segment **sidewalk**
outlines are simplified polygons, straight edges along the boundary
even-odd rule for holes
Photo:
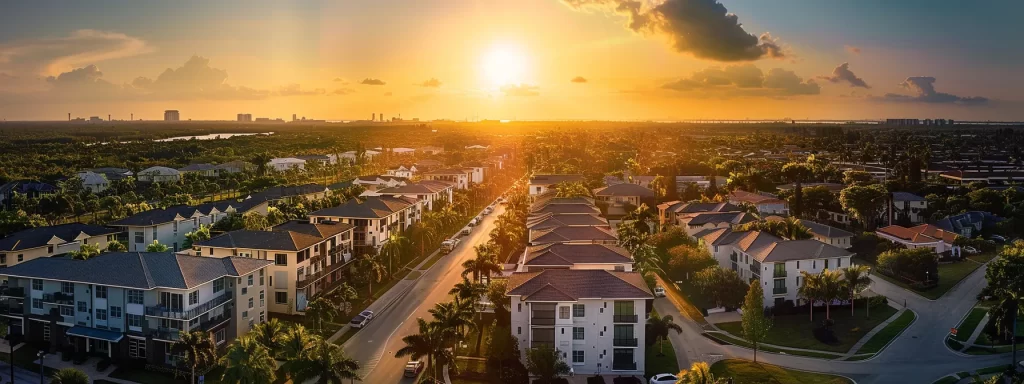
[[[883,330],[884,328],[901,316],[906,309],[905,308],[899,310],[888,319],[878,325],[866,334],[856,343],[852,346],[848,352],[844,355],[844,359],[857,355],[857,352],[876,334]]]

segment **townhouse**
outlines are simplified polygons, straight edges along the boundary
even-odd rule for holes
[[[390,176],[394,176],[408,179],[412,178],[414,174],[418,172],[418,170],[415,165],[399,164],[399,165],[386,171],[386,175]]]
[[[172,352],[172,346],[179,338],[179,331],[201,331],[210,333],[218,347],[246,334],[255,325],[266,321],[266,268],[272,261],[241,257],[211,258],[167,253],[119,252],[105,254],[85,260],[65,258],[41,258],[1,270],[8,282],[0,290],[0,315],[12,322],[12,332],[23,334],[30,343],[49,343],[51,351],[69,347],[77,352],[124,360],[138,359],[157,366],[176,367],[181,357]]]
[[[310,213],[309,217],[310,223],[320,223],[326,221],[333,221],[353,225],[353,247],[372,247],[377,248],[387,242],[391,233],[403,231],[422,218],[423,204],[418,200],[406,197],[374,196],[368,196],[362,203],[356,199],[349,200],[339,206],[324,209]]]
[[[108,224],[109,226],[116,227],[127,233],[127,241],[126,245],[129,251],[145,251],[149,245],[156,241],[167,246],[176,253],[184,243],[186,234],[197,229],[202,225],[211,225],[226,217],[230,214],[244,214],[250,212],[256,212],[266,216],[268,209],[268,201],[250,198],[240,202],[232,201],[225,201],[208,203],[197,206],[190,206],[184,205],[146,211],[131,216]]]
[[[671,201],[657,205],[659,216],[659,222],[661,226],[679,225],[681,218],[690,215],[698,213],[737,212],[743,211],[740,207],[729,203],[700,203],[694,202],[690,203],[678,201]]]
[[[611,228],[600,226],[574,226],[570,227],[557,227],[549,229],[530,231],[528,241],[529,245],[539,245],[555,243],[607,244],[610,245],[618,245],[618,240]]]
[[[753,205],[757,208],[758,212],[764,214],[780,214],[787,215],[789,210],[787,202],[774,196],[755,193],[739,190],[735,190],[729,194],[728,199],[729,203],[736,205],[745,203]]]
[[[413,198],[422,202],[428,211],[434,211],[434,203],[443,204],[451,203],[453,196],[454,184],[450,182],[438,180],[423,180],[418,182],[405,185],[374,190],[366,190],[360,195],[365,196],[377,196],[404,197]]]
[[[960,256],[960,247],[954,244],[959,235],[930,224],[923,224],[909,228],[897,225],[892,225],[880,228],[875,231],[876,235],[892,242],[901,244],[911,249],[916,248],[931,248],[937,253],[951,252],[953,256]]]
[[[633,258],[626,249],[618,246],[606,244],[588,244],[551,243],[543,245],[530,246],[524,251],[517,264],[516,272],[534,272],[549,269],[598,269],[631,272],[633,268]]]
[[[533,196],[542,195],[555,185],[564,182],[581,182],[586,181],[582,175],[552,174],[545,174],[543,175],[535,175],[530,178],[528,189],[529,196]]]
[[[365,176],[360,176],[352,180],[352,184],[362,186],[367,190],[374,190],[384,188],[388,188],[407,185],[409,179],[396,176],[382,175],[367,175]]]
[[[198,256],[220,258],[233,256],[272,261],[266,269],[268,278],[267,289],[271,299],[267,306],[267,311],[285,314],[305,314],[308,303],[316,294],[332,289],[343,281],[342,274],[352,260],[353,242],[353,225],[325,220],[317,223],[289,221],[273,228],[269,231],[257,231],[243,230],[228,232],[193,245],[193,253]]]
[[[438,169],[425,172],[422,175],[424,179],[431,180],[435,180],[448,181],[454,183],[456,189],[468,189],[472,180],[472,170],[467,171],[461,168],[445,168],[443,169]]]
[[[844,249],[850,249],[852,246],[852,242],[855,235],[853,233],[827,225],[807,220],[800,219],[800,223],[809,229],[814,239],[826,244],[832,245]]]
[[[103,251],[109,242],[115,238],[119,230],[100,226],[77,223],[70,223],[52,226],[31,228],[16,232],[0,240],[0,266],[9,267],[38,258],[59,255],[80,250],[83,244],[94,245]]]

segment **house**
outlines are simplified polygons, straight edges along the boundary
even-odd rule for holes
[[[604,244],[569,244],[554,243],[527,247],[517,264],[517,272],[534,272],[546,269],[597,269],[632,272],[633,267],[633,258],[627,250],[619,246]]]
[[[191,164],[185,167],[177,169],[182,174],[193,173],[203,177],[217,177],[219,173],[219,169],[213,164],[204,163],[202,164]]]
[[[528,192],[530,196],[542,195],[555,185],[564,182],[584,182],[585,180],[582,175],[550,174],[543,175],[535,175],[530,178]]]
[[[272,187],[262,191],[251,194],[246,198],[261,201],[297,201],[301,202],[309,200],[317,200],[325,198],[330,191],[326,186],[313,183],[295,186],[280,186]]]
[[[405,185],[380,189],[373,191],[367,190],[362,193],[362,196],[376,196],[407,197],[416,199],[422,202],[428,211],[434,211],[434,202],[452,203],[454,186],[451,182],[436,180],[424,180],[422,181]]]
[[[121,228],[127,235],[128,242],[126,245],[129,251],[143,252],[155,241],[165,245],[175,252],[184,244],[186,234],[195,230],[202,225],[211,225],[232,214],[244,214],[250,212],[257,212],[263,215],[267,215],[268,205],[267,200],[248,199],[240,202],[232,201],[225,201],[208,203],[197,206],[183,205],[145,211],[108,224],[109,226]]]
[[[254,171],[256,167],[251,163],[245,161],[236,160],[214,166],[219,174],[231,174],[236,173],[249,172]]]
[[[741,190],[735,190],[729,194],[728,199],[729,203],[737,205],[745,203],[753,205],[757,208],[758,212],[764,214],[788,214],[788,203],[774,196],[748,192]]]
[[[744,224],[758,220],[753,215],[745,212],[701,212],[684,215],[680,217],[678,224],[689,236],[694,236],[698,233],[720,228],[736,228]]]
[[[743,208],[729,203],[708,203],[672,201],[657,205],[659,216],[659,222],[661,226],[678,225],[683,217],[698,213],[733,212],[741,212]]]
[[[558,227],[581,226],[597,226],[604,227],[609,225],[606,219],[596,214],[566,214],[545,213],[528,216],[526,223],[527,230],[541,230],[550,229]]]
[[[485,150],[489,149],[490,146],[480,145],[468,145],[470,146],[465,146],[465,149],[472,150]]]
[[[141,171],[137,175],[137,180],[141,182],[162,183],[174,183],[180,181],[181,177],[181,174],[178,170],[166,167],[158,166],[147,168]]]
[[[899,222],[903,220],[907,220],[913,224],[922,223],[925,219],[923,214],[927,207],[927,202],[925,198],[908,192],[892,192],[892,205],[891,209],[886,209],[882,217],[892,219],[891,223]]]
[[[105,174],[88,171],[78,172],[77,177],[81,180],[83,188],[91,193],[98,194],[106,190],[111,185]]]
[[[415,165],[403,165],[401,164],[396,167],[388,170],[385,173],[389,176],[394,176],[403,178],[407,179],[411,179],[418,170]]]
[[[855,235],[853,233],[827,225],[808,220],[800,220],[800,223],[809,229],[815,240],[844,249],[850,249],[852,246],[852,242]]]
[[[618,240],[615,234],[610,227],[594,226],[573,226],[569,227],[558,227],[540,230],[531,230],[529,234],[529,245],[538,245],[556,243],[598,244],[618,245]]]
[[[696,176],[691,175],[687,176],[675,176],[676,188],[676,193],[681,195],[689,184],[694,184],[701,190],[707,189],[711,184],[711,177],[713,177],[717,187],[725,186],[728,180],[726,177],[718,176],[704,176],[700,175]]]
[[[366,175],[364,176],[358,176],[350,182],[354,185],[359,185],[368,190],[374,190],[383,188],[387,188],[399,186],[403,186],[408,184],[408,179],[396,176],[382,175]]]
[[[371,161],[382,152],[378,151],[368,149],[363,151],[361,155],[356,151],[349,151],[341,153],[338,157],[340,159],[348,160],[349,163],[356,163],[360,160]]]
[[[635,184],[646,188],[650,188],[650,183],[658,176],[642,176],[644,175],[633,176],[626,172],[622,177],[611,175],[603,177],[603,180],[606,186],[609,186],[626,183]]]
[[[107,167],[102,167],[98,168],[93,168],[82,171],[85,172],[92,172],[101,174],[105,176],[109,181],[113,181],[122,179],[135,175],[128,169],[123,168]]]
[[[747,231],[739,232],[724,228],[701,234],[698,238],[716,259],[722,268],[734,270],[747,281],[760,280],[763,285],[765,306],[772,307],[786,301],[799,302],[798,288],[801,284],[800,280],[801,272],[818,273],[825,269],[838,269],[850,266],[853,254],[847,250],[811,239],[797,240],[785,240],[763,231]]]
[[[307,165],[312,162],[316,162],[320,164],[331,164],[333,159],[329,156],[323,155],[317,155],[307,155],[295,156],[296,159],[304,160]]]
[[[108,243],[116,237],[118,230],[100,226],[78,223],[70,223],[52,226],[31,228],[19,231],[0,239],[0,266],[10,267],[31,260],[42,257],[49,257],[79,250],[83,244],[95,245],[101,250],[106,249]]]
[[[515,272],[508,279],[506,295],[510,298],[511,328],[524,357],[526,349],[545,346],[557,349],[576,374],[643,375],[645,362],[645,323],[653,297],[641,275],[635,272],[610,271],[601,269],[545,269],[534,272]]]
[[[471,181],[472,181],[472,171],[467,171],[460,168],[447,168],[443,169],[440,169],[428,171],[422,174],[423,178],[429,180],[437,180],[448,181],[454,183],[456,189],[468,189]]]
[[[423,154],[434,155],[436,155],[444,153],[444,148],[440,147],[432,146],[425,146],[415,149],[419,152]]]
[[[269,312],[288,314],[304,314],[310,299],[319,293],[331,289],[342,281],[343,268],[352,261],[353,225],[326,221],[314,224],[300,221],[289,221],[266,231],[239,230],[225,233],[193,245],[194,255],[218,258],[236,256],[271,261],[271,265],[266,268],[268,277],[267,292],[272,299],[266,307]]]
[[[24,334],[26,341],[35,344],[48,343],[51,351],[71,346],[75,352],[105,355],[118,360],[143,359],[149,364],[174,368],[180,358],[170,352],[179,338],[179,331],[200,331],[210,334],[218,347],[245,335],[250,329],[266,320],[265,287],[266,268],[272,261],[241,257],[211,258],[168,253],[119,252],[105,254],[85,260],[75,260],[63,257],[41,258],[0,270],[9,283],[0,290],[0,313],[12,323],[11,333]]]
[[[406,197],[370,196],[361,202],[356,199],[349,200],[339,206],[319,210],[309,214],[310,223],[319,223],[325,221],[333,221],[353,225],[354,229],[354,247],[379,247],[387,242],[391,233],[404,231],[414,223],[421,220],[423,207],[421,201]]]
[[[267,167],[276,171],[281,172],[292,169],[304,170],[305,168],[306,161],[301,159],[295,158],[273,158],[268,162]]]
[[[596,200],[606,202],[611,206],[629,206],[636,207],[645,202],[654,201],[657,197],[656,193],[650,189],[637,184],[627,183],[623,183],[595,189],[593,192]]]
[[[38,198],[44,195],[49,195],[57,192],[57,187],[50,184],[37,181],[12,181],[7,183],[0,185],[0,205],[5,209],[9,209],[13,208],[13,199],[16,194],[30,198],[28,199]]]
[[[444,166],[444,165],[441,161],[432,159],[420,159],[413,164],[420,170],[428,170],[440,168]]]
[[[467,162],[462,165],[463,169],[470,171],[470,182],[476,184],[482,183],[484,181],[484,177],[485,165],[480,162],[473,161],[471,162]]]
[[[983,228],[987,226],[993,226],[1004,219],[988,212],[978,211],[970,211],[960,214],[946,217],[936,222],[936,226],[943,230],[955,233],[969,238],[973,238],[978,236]]]
[[[947,231],[931,224],[922,224],[909,228],[897,225],[892,225],[877,229],[875,233],[879,236],[895,243],[903,244],[908,248],[931,248],[937,253],[943,253],[949,251],[955,256],[960,255],[960,247],[953,244],[959,235],[953,232]]]

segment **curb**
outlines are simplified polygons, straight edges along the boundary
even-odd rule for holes
[[[839,359],[846,357],[844,355],[836,353],[836,358],[830,359],[787,353],[785,351],[779,352],[766,351],[758,348],[758,353],[765,353],[792,357],[812,359],[826,361],[843,361]],[[715,337],[708,335],[713,332],[720,333],[735,337],[728,333],[723,331],[706,331],[701,333],[704,337],[708,337],[720,342],[726,343],[726,345],[753,351],[753,348],[746,347],[741,345],[735,344],[726,340],[713,339]],[[832,352],[817,351],[814,353],[829,354]],[[786,349],[786,347],[771,346],[772,348],[781,349]],[[810,373],[814,371],[806,371]]]

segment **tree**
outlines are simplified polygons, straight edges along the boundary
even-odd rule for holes
[[[488,291],[487,286],[482,284],[473,282],[464,277],[462,282],[456,284],[448,293],[460,299],[466,299],[475,300]]]
[[[1024,308],[1024,256],[1024,241],[1018,240],[1002,248],[997,258],[989,263],[985,274],[988,284],[987,290],[999,301],[999,305],[992,307],[989,311],[990,318],[996,326],[998,334],[1005,340],[1008,336],[1013,334],[1015,314]]]
[[[323,294],[317,294],[312,298],[307,307],[307,317],[309,322],[313,325],[313,329],[319,333],[323,331],[323,323],[330,322],[337,318],[339,318],[342,314],[337,302],[330,300],[328,296]]]
[[[872,282],[868,276],[870,270],[867,266],[861,265],[855,265],[842,269],[843,279],[846,288],[849,293],[849,297],[851,301],[851,316],[854,312],[854,302],[859,293],[866,288]]]
[[[783,220],[768,220],[751,222],[740,226],[739,231],[752,231],[754,230],[766,232],[779,237],[791,240],[811,239],[813,235],[807,227],[802,224],[799,220],[794,217],[790,217]]]
[[[804,163],[788,163],[782,167],[781,172],[786,179],[794,184],[794,205],[790,206],[793,216],[799,217],[803,213],[802,208],[802,183],[813,174],[810,167]]]
[[[702,293],[710,297],[717,307],[737,308],[742,304],[744,295],[748,287],[734,270],[726,270],[718,266],[712,266],[701,271],[696,274],[696,282]]]
[[[221,382],[236,384],[256,384],[271,383],[276,380],[275,372],[277,368],[275,360],[264,346],[250,337],[241,337],[229,346],[220,360],[220,364],[225,367]]]
[[[67,253],[72,259],[81,260],[87,260],[100,254],[100,250],[98,246],[94,244],[82,244],[79,251],[74,251]]]
[[[530,373],[537,377],[541,382],[548,383],[559,376],[569,374],[570,368],[562,358],[561,353],[557,350],[550,346],[541,346],[539,347],[531,348],[527,350],[527,368]]]
[[[873,177],[870,173],[863,171],[849,170],[844,172],[843,183],[847,185],[865,185],[870,183],[873,181]]]
[[[266,217],[257,212],[253,211],[247,213],[242,216],[242,220],[244,229],[255,231],[261,231],[265,230],[270,226],[269,222]]]
[[[451,361],[454,361],[454,356],[448,345],[444,332],[440,325],[435,322],[429,323],[421,318],[417,318],[418,329],[418,333],[405,336],[402,340],[406,345],[394,353],[396,358],[410,356],[412,359],[417,360],[425,356],[427,357],[427,369],[432,371],[432,378],[437,378],[436,366],[446,364]]]
[[[556,192],[556,197],[562,198],[581,197],[592,197],[592,191],[582,182],[561,182],[555,185],[554,188]]]
[[[397,231],[391,231],[387,241],[381,246],[380,255],[387,258],[388,262],[388,273],[390,276],[393,272],[391,267],[395,259],[401,260],[402,252],[408,245],[409,241],[408,239]]]
[[[887,204],[888,193],[884,186],[876,184],[865,186],[854,185],[842,190],[840,194],[840,202],[843,208],[855,216],[860,222],[864,224],[869,231],[875,229],[875,222],[878,217]]]
[[[151,244],[147,245],[146,253],[147,252],[165,252],[169,251],[169,249],[166,245],[162,244],[161,244],[156,240],[154,240]]]
[[[806,300],[810,309],[810,320],[813,321],[813,305],[814,301],[822,297],[821,286],[821,281],[820,276],[804,270],[800,271],[803,284],[798,287],[798,296]]]
[[[211,333],[200,331],[191,331],[193,332],[179,331],[179,340],[172,345],[172,350],[183,358],[182,363],[190,368],[191,372],[191,382],[196,383],[196,369],[212,364],[217,361],[216,350],[216,344]]]
[[[380,282],[387,272],[385,267],[377,254],[369,253],[364,255],[358,262],[359,269],[368,282],[368,293],[367,298],[372,298],[372,286],[373,282]]]
[[[304,326],[299,325],[295,325],[287,329],[284,338],[284,342],[282,350],[282,356],[287,360],[293,360],[298,358],[304,351],[310,349],[314,342],[317,336],[309,332]]]
[[[453,300],[448,302],[436,303],[434,307],[427,311],[431,314],[437,324],[442,327],[442,333],[447,341],[453,345],[463,340],[467,329],[476,328],[472,320],[474,313],[474,302],[466,300]]]
[[[208,240],[211,238],[210,230],[210,226],[201,224],[198,228],[190,232],[185,235],[186,240],[183,243],[182,249],[191,249],[195,243],[196,243]]]
[[[107,245],[107,249],[105,249],[109,252],[122,252],[127,251],[127,247],[122,243],[116,240],[111,240]]]
[[[311,348],[302,352],[297,359],[288,361],[282,368],[289,373],[292,382],[297,383],[313,382],[319,384],[340,384],[346,379],[355,380],[360,378],[357,373],[360,366],[358,362],[345,354],[341,346],[327,341],[322,338],[316,338]]]
[[[463,279],[472,273],[473,281],[482,282],[484,276],[489,277],[491,273],[500,274],[502,271],[501,266],[495,261],[494,248],[490,242],[485,244],[474,246],[476,253],[476,258],[467,260],[462,264],[463,270],[462,275]]]
[[[252,329],[247,337],[251,337],[255,341],[266,348],[271,357],[276,357],[278,353],[282,350],[285,340],[285,326],[278,320],[272,317],[269,321],[258,324]]]
[[[53,384],[90,384],[91,381],[87,374],[80,370],[73,368],[63,368],[53,373],[50,383]]]
[[[663,341],[667,339],[669,335],[669,331],[675,331],[677,334],[682,332],[682,328],[677,324],[674,323],[671,315],[660,316],[656,313],[652,312],[646,323],[646,333],[656,342],[662,342],[659,346],[659,356],[664,355],[663,349],[665,345]]]
[[[842,280],[843,274],[842,272],[835,270],[824,270],[819,273],[819,289],[820,299],[824,300],[826,307],[826,319],[830,319],[830,306],[833,300],[841,299],[846,291]]]
[[[719,379],[715,378],[711,371],[710,366],[705,362],[694,362],[688,370],[685,369],[680,371],[677,376],[679,378],[676,384],[721,384],[725,383],[725,379]]]
[[[885,274],[902,279],[911,281],[915,283],[924,282],[926,286],[932,281],[938,279],[938,257],[932,248],[917,248],[911,249],[897,248],[891,249],[880,254],[877,259],[877,266],[878,270]]]
[[[754,361],[756,364],[758,346],[768,336],[768,332],[772,326],[771,319],[766,318],[764,314],[764,292],[759,279],[755,279],[750,283],[750,287],[747,293],[742,310],[742,326],[744,337],[752,344],[754,352]]]

